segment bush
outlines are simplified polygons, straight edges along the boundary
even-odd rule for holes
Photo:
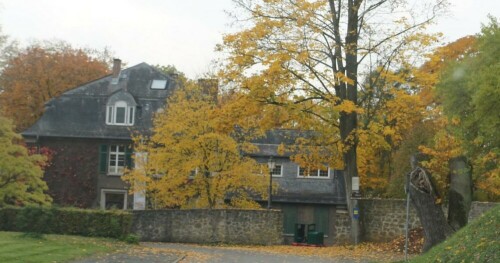
[[[10,207],[0,208],[0,230],[7,231],[15,231],[44,234],[62,234],[88,236],[118,238],[125,237],[129,235],[132,222],[132,214],[125,211],[116,211],[88,210],[72,208],[26,207],[20,208]]]
[[[54,230],[50,229],[54,226],[50,223],[54,220],[54,216],[51,210],[39,207],[27,207],[20,210],[17,213],[15,221],[16,225],[16,228],[28,233],[36,233],[41,234],[46,233],[50,233]]]
[[[17,211],[20,210],[13,207],[6,207],[0,209],[0,230],[9,230],[16,231],[16,219]]]
[[[139,238],[138,236],[133,234],[131,234],[127,235],[127,236],[123,238],[123,242],[124,241],[129,244],[139,244]]]

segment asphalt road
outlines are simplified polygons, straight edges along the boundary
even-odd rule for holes
[[[138,246],[127,251],[123,251],[115,253],[100,255],[71,262],[74,263],[139,263],[143,262],[152,263],[230,263],[308,263],[330,263],[334,262],[339,263],[351,263],[358,262],[362,263],[373,262],[373,260],[358,260],[354,261],[340,257],[334,258],[328,258],[311,255],[312,256],[302,256],[290,254],[280,254],[234,247],[200,246],[202,245],[171,243],[158,243],[144,242]]]
[[[172,243],[141,243],[141,245],[160,249],[165,249],[179,253],[182,257],[177,261],[184,263],[206,262],[209,263],[229,262],[246,263],[305,263],[309,262],[313,263],[334,262],[342,263],[361,262],[342,259],[336,259],[312,256],[307,256],[287,255],[241,249],[220,247]]]

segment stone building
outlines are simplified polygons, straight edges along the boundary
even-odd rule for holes
[[[45,179],[49,186],[49,192],[56,204],[67,206],[131,209],[136,208],[144,208],[144,196],[127,194],[128,187],[120,178],[124,168],[132,166],[132,157],[133,151],[131,133],[151,134],[153,114],[164,107],[167,98],[176,87],[176,76],[164,74],[153,67],[144,63],[122,70],[120,60],[115,60],[112,74],[76,87],[49,101],[42,117],[31,127],[22,133],[28,144],[38,147],[47,147],[53,151],[52,165],[45,171]],[[325,233],[326,243],[333,243],[335,234],[334,222],[338,213],[345,211],[345,201],[344,182],[341,172],[329,169],[312,171],[306,177],[305,170],[291,161],[288,155],[278,155],[277,150],[281,143],[293,143],[297,133],[292,130],[278,130],[268,132],[266,136],[254,141],[260,151],[251,155],[259,162],[266,163],[271,155],[277,163],[273,173],[273,180],[279,184],[278,193],[273,196],[272,207],[284,211],[284,233],[291,242],[296,223],[316,224],[316,229]],[[264,205],[266,200],[260,200]]]
[[[346,212],[345,190],[344,179],[341,171],[332,169],[322,170],[312,170],[307,176],[305,169],[301,167],[290,159],[290,152],[283,155],[278,154],[278,148],[280,144],[293,144],[296,138],[301,137],[296,130],[275,130],[267,132],[265,137],[252,141],[260,149],[251,155],[254,158],[260,163],[267,163],[271,155],[276,164],[272,172],[273,179],[278,185],[278,192],[272,196],[272,208],[282,210],[284,218],[283,226],[284,230],[285,242],[289,243],[293,242],[293,237],[295,229],[295,224],[305,224],[303,225],[315,224],[316,230],[325,233],[325,244],[331,244],[336,242],[335,238],[338,232],[334,221],[338,219],[340,213],[343,219]],[[266,204],[264,199],[262,201],[263,205]]]
[[[132,197],[127,194],[127,186],[120,178],[125,167],[132,165],[132,145],[131,134],[136,132],[146,134],[151,132],[153,114],[165,105],[166,99],[175,87],[175,78],[164,74],[145,62],[121,71],[121,60],[115,59],[112,74],[84,84],[68,91],[48,102],[43,115],[35,124],[22,133],[27,143],[41,147],[47,147],[54,151],[52,163],[45,172],[45,179],[48,184],[50,193],[56,204],[81,207],[121,208],[123,209],[132,208]]]

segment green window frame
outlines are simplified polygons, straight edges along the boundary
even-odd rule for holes
[[[109,158],[109,154],[110,146],[119,146],[116,144],[111,145],[103,144],[99,146],[99,172],[101,173],[108,174],[109,162],[108,164]],[[125,163],[125,167],[129,168],[130,169],[134,167],[132,155],[133,154],[133,150],[132,146],[128,145],[130,146],[125,146],[124,153]]]

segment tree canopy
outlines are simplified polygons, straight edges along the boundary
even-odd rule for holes
[[[426,42],[428,38],[422,32],[426,26],[443,8],[445,1],[422,1],[410,7],[405,1],[373,0],[304,1],[264,0],[233,0],[239,11],[234,15],[244,28],[224,37],[224,43],[218,48],[229,55],[221,74],[228,84],[241,90],[261,102],[287,108],[288,124],[298,128],[314,130],[322,134],[323,140],[321,144],[328,148],[332,159],[328,163],[332,164],[336,162],[333,158],[342,157],[342,166],[335,168],[344,170],[347,206],[350,212],[357,202],[351,199],[352,189],[352,178],[360,175],[358,170],[360,162],[358,151],[364,132],[358,128],[358,119],[363,110],[360,106],[358,92],[362,85],[361,76],[369,74],[379,68],[377,72],[396,71],[411,63],[414,59],[400,60],[402,50],[409,50]],[[357,220],[350,220],[353,240],[358,239]],[[386,130],[377,128],[379,132]]]
[[[12,122],[4,117],[0,116],[0,206],[11,205],[20,205],[39,204],[43,205],[50,204],[51,198],[45,192],[48,188],[45,182],[42,180],[43,174],[42,167],[46,161],[43,156],[36,154],[29,154],[27,148],[20,144],[21,136],[14,132]]]
[[[221,76],[231,85],[238,87],[244,92],[262,102],[286,108],[288,120],[282,119],[282,126],[292,125],[296,128],[310,129],[323,133],[323,145],[329,148],[332,158],[342,157],[343,163],[335,168],[344,170],[348,197],[350,197],[351,178],[359,175],[357,167],[368,163],[357,152],[358,146],[373,143],[365,140],[368,129],[359,129],[358,124],[359,115],[368,112],[362,107],[374,104],[360,102],[359,93],[364,83],[360,78],[374,72],[383,79],[389,75],[384,72],[393,72],[406,67],[417,60],[416,52],[405,60],[401,59],[403,53],[409,54],[411,50],[421,50],[421,46],[433,41],[421,31],[442,9],[444,3],[440,1],[424,1],[410,8],[402,1],[371,0],[325,1],[254,1],[234,0],[239,11],[236,16],[243,26],[242,30],[226,35],[220,50],[230,55]],[[365,126],[379,133],[392,131],[376,124],[370,124],[374,118],[365,118],[370,121]],[[393,107],[394,113],[398,113],[398,106],[394,103],[382,107]],[[411,99],[400,92],[397,97]],[[371,152],[363,156],[367,156],[375,154]],[[338,163],[335,159],[330,164]]]
[[[29,127],[42,115],[45,103],[51,99],[58,96],[65,91],[76,86],[105,75],[109,72],[107,54],[95,51],[74,48],[65,43],[48,43],[44,44],[35,44],[22,49],[6,60],[4,68],[0,75],[0,110],[4,116],[13,120],[17,131],[21,131]]]
[[[241,154],[256,149],[246,141],[243,130],[236,129],[234,125],[227,125],[228,118],[224,118],[225,105],[217,102],[217,90],[212,90],[203,85],[199,85],[188,81],[185,86],[178,89],[168,100],[165,110],[155,116],[153,134],[150,138],[136,137],[135,156],[136,168],[123,177],[133,185],[133,191],[146,191],[152,206],[156,208],[172,207],[193,208],[213,208],[234,207],[255,208],[259,206],[252,198],[264,198],[268,184],[267,173],[261,174],[261,166],[252,158]]]
[[[490,17],[490,23],[483,26],[481,32],[477,37],[476,52],[469,53],[461,60],[452,64],[444,73],[436,87],[438,98],[442,103],[444,112],[448,118],[450,134],[457,137],[464,154],[471,160],[474,168],[474,177],[476,185],[479,189],[485,190],[493,199],[498,200],[500,196],[500,114],[497,109],[500,98],[500,77],[498,73],[500,68],[500,27],[496,18]]]

